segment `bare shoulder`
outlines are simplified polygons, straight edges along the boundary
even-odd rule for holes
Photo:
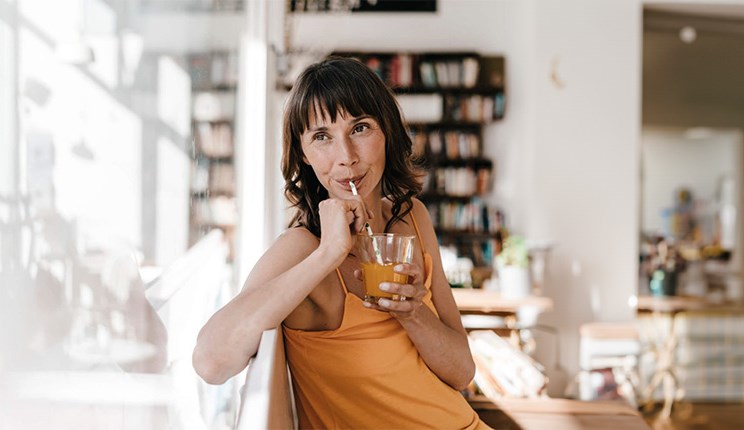
[[[431,225],[431,221],[428,210],[422,201],[416,198],[412,198],[412,212],[416,218],[417,222],[426,222]]]
[[[299,227],[291,228],[282,233],[257,262],[249,275],[244,288],[249,288],[254,285],[267,281],[288,270],[302,261],[318,248],[319,244],[319,239],[306,229]]]
[[[431,218],[427,207],[417,198],[412,199],[413,207],[411,212],[418,226],[421,236],[430,251],[432,246],[438,243]]]
[[[306,249],[310,252],[314,251],[318,246],[321,240],[304,227],[294,227],[286,230],[278,237],[272,247],[277,246],[287,246],[299,248],[298,250]]]
[[[288,265],[292,266],[305,258],[318,248],[320,243],[320,239],[314,235],[308,230],[302,227],[295,227],[287,230],[281,234],[271,246],[266,254],[274,256],[281,255],[283,260],[288,260]]]

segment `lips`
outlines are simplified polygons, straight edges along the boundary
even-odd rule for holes
[[[365,175],[361,175],[342,179],[337,181],[343,188],[351,192],[351,188],[349,184],[350,181],[353,181],[357,188],[359,187],[359,183],[363,180],[366,175],[365,173]]]

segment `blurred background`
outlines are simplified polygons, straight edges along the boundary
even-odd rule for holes
[[[744,103],[744,1],[542,0],[56,0],[0,0],[0,380],[0,422],[10,428],[100,429],[232,428],[237,411],[240,376],[219,387],[200,382],[190,364],[196,333],[212,313],[236,294],[255,261],[283,230],[289,218],[279,173],[281,111],[292,81],[304,67],[333,53],[356,56],[372,67],[395,89],[428,174],[423,196],[437,229],[451,286],[508,292],[496,259],[512,236],[527,250],[532,280],[527,293],[551,299],[552,311],[525,317],[527,352],[545,367],[550,397],[576,396],[576,375],[582,372],[580,326],[593,322],[649,322],[657,307],[639,306],[643,297],[694,297],[727,309],[702,335],[704,343],[687,345],[689,354],[726,344],[716,357],[689,365],[704,370],[695,384],[688,368],[686,392],[691,400],[739,403],[744,399],[743,229],[741,224]]]

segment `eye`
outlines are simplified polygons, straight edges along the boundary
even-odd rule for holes
[[[313,134],[312,140],[315,141],[324,141],[328,140],[328,136],[326,134],[322,133],[318,133],[314,135]]]
[[[353,130],[353,133],[361,133],[370,129],[370,126],[368,124],[364,123],[360,123],[355,126]]]

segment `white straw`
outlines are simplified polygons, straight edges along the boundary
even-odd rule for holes
[[[368,234],[371,238],[375,254],[376,259],[379,265],[384,265],[378,245],[376,241],[373,236],[373,232],[368,222],[365,223],[365,228]],[[355,185],[353,181],[348,181],[353,195],[358,197],[358,193]]]

